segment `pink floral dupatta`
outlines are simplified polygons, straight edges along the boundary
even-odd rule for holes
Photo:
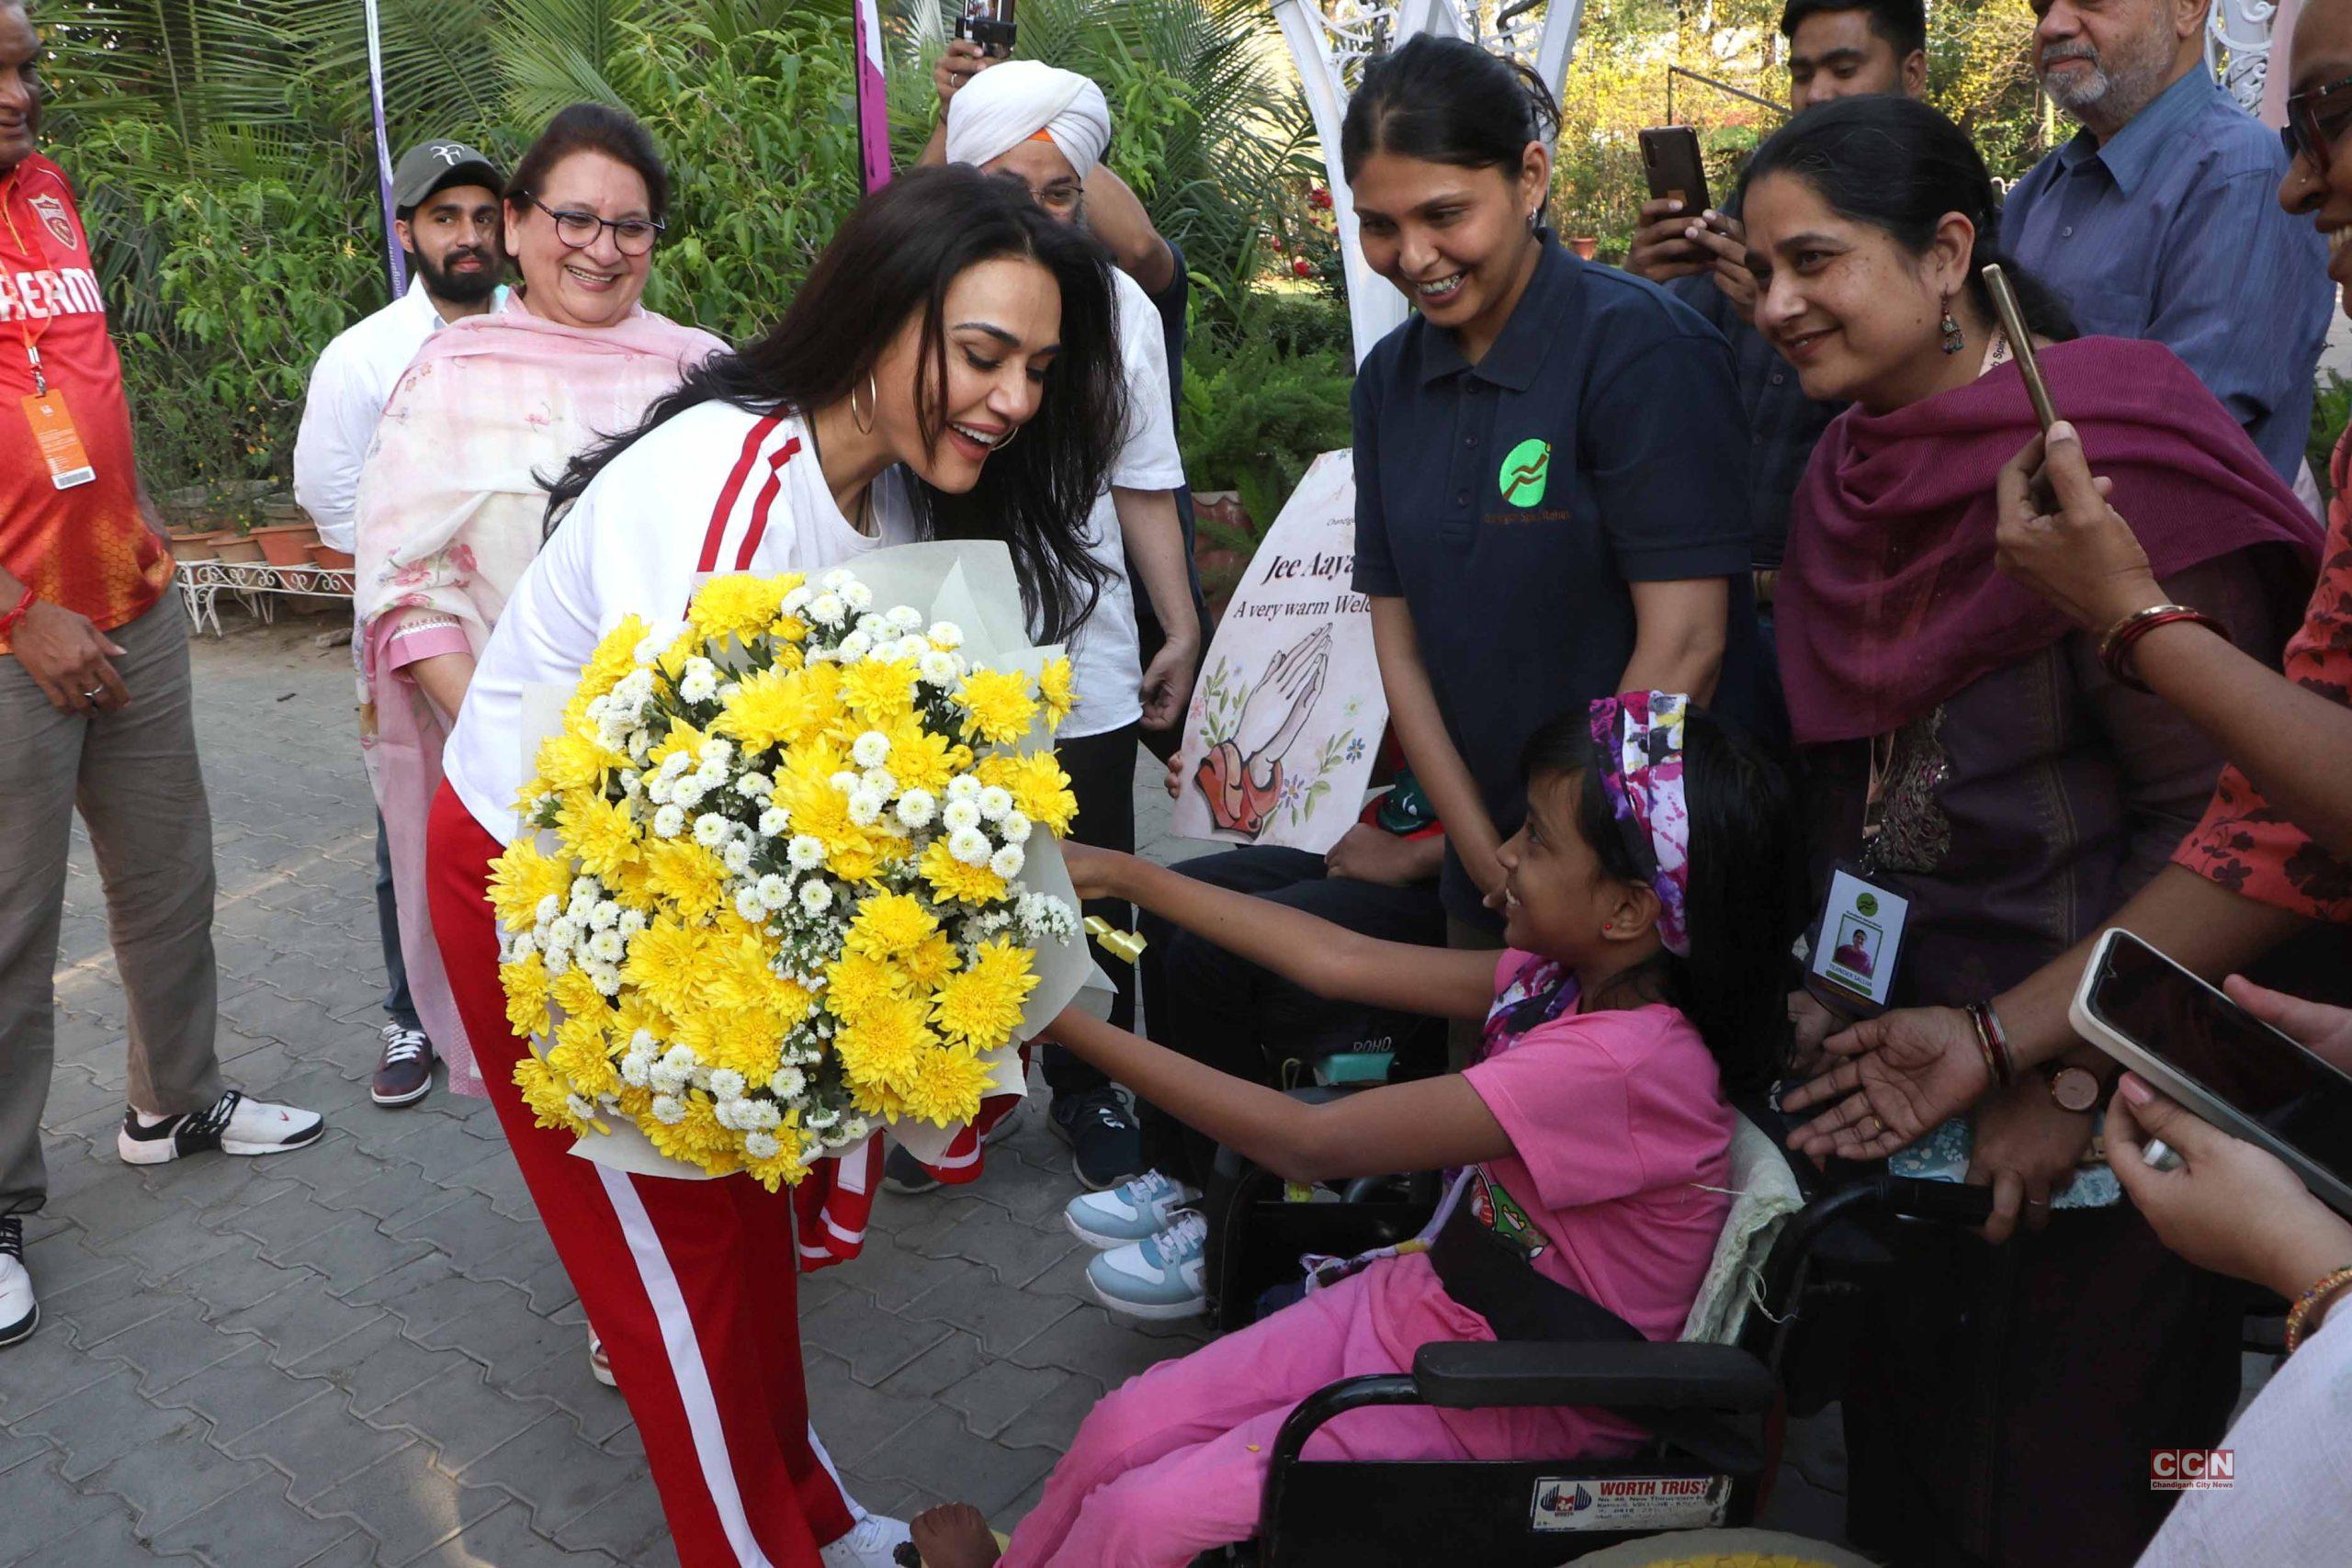
[[[714,336],[641,310],[615,327],[591,330],[561,326],[531,314],[517,297],[499,310],[451,323],[431,336],[389,400],[359,484],[356,603],[363,751],[389,839],[410,991],[421,1021],[459,1092],[483,1093],[430,928],[424,881],[424,838],[449,724],[394,659],[390,642],[430,625],[437,650],[481,653],[507,598],[541,545],[547,494],[539,482],[599,438],[630,428],[691,368],[726,345]]]

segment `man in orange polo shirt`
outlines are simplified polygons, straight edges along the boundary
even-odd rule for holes
[[[40,1123],[52,1069],[53,990],[72,818],[78,805],[98,861],[129,1020],[129,1091],[118,1153],[130,1164],[160,1164],[201,1150],[258,1156],[302,1146],[321,1137],[320,1117],[223,1089],[215,1052],[214,879],[209,808],[196,753],[185,611],[169,590],[174,564],[139,487],[120,369],[74,195],[61,169],[38,152],[40,40],[20,0],[0,0],[0,1347],[29,1336],[40,1316],[23,1252],[20,1215],[41,1209],[47,1196]]]

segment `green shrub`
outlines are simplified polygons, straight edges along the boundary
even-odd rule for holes
[[[2352,380],[2332,370],[2319,373],[2307,445],[2307,458],[2323,498],[2334,497],[2331,460],[2335,446],[2352,424]]]
[[[1227,344],[1204,336],[1187,354],[1180,436],[1188,479],[1196,491],[1236,490],[1258,532],[1272,522],[1317,456],[1351,442],[1351,360],[1343,346],[1293,355],[1256,337]],[[1248,553],[1258,542],[1204,517],[1199,525],[1212,542]]]

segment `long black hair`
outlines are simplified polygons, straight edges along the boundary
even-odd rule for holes
[[[1766,175],[1784,174],[1803,181],[1838,216],[1879,229],[1915,256],[1926,254],[1945,215],[1956,212],[1969,220],[1975,231],[1966,288],[1985,320],[1998,321],[1980,269],[1998,262],[2014,287],[2029,330],[2044,338],[2064,342],[2078,333],[2063,299],[2018,265],[2003,246],[1999,201],[1985,164],[1971,139],[1945,116],[1923,103],[1901,96],[1883,95],[1834,99],[1804,110],[1762,144],[1750,158],[1739,185],[1743,210],[1747,190]]]
[[[1785,1003],[1791,948],[1800,919],[1801,889],[1793,798],[1785,772],[1763,749],[1710,713],[1693,706],[1684,717],[1683,782],[1689,821],[1686,903],[1689,956],[1661,952],[1647,964],[1657,997],[1690,1018],[1717,1062],[1726,1092],[1755,1091],[1769,1085],[1785,1058],[1789,1030]],[[1588,713],[1577,710],[1549,720],[1532,736],[1521,757],[1523,775],[1582,773],[1577,829],[1611,878],[1647,886],[1649,874],[1616,824]]]
[[[1470,168],[1500,168],[1516,175],[1530,141],[1549,141],[1558,130],[1561,113],[1548,87],[1532,70],[1461,39],[1421,34],[1368,65],[1344,115],[1340,139],[1343,171],[1351,181],[1365,159],[1375,152]]]
[[[1089,513],[1106,484],[1125,426],[1126,402],[1107,254],[1079,229],[1046,215],[1018,181],[962,166],[912,169],[865,200],[844,222],[776,323],[752,344],[710,358],[651,408],[642,423],[577,456],[549,486],[548,531],[599,472],[644,434],[688,409],[714,400],[760,413],[783,406],[808,413],[864,389],[876,363],[910,317],[920,317],[921,347],[915,400],[924,441],[936,441],[944,429],[948,349],[943,313],[952,282],[972,265],[1005,257],[1034,260],[1053,276],[1060,290],[1060,353],[1046,374],[1037,413],[984,464],[978,482],[967,494],[948,494],[908,476],[917,519],[930,537],[1002,540],[1010,547],[1031,626],[1042,641],[1064,641],[1091,611],[1110,574],[1087,550]]]

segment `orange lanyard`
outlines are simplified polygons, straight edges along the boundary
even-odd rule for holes
[[[17,325],[33,378],[35,396],[42,396],[48,392],[46,378],[37,344],[38,337],[30,325],[30,314],[19,298],[16,309]],[[5,221],[12,242],[19,252],[29,257],[37,256],[32,248],[26,245],[15,222],[11,205],[17,195],[22,177],[22,164],[11,172],[6,186],[0,188],[0,221]],[[42,334],[48,330],[45,321]]]

